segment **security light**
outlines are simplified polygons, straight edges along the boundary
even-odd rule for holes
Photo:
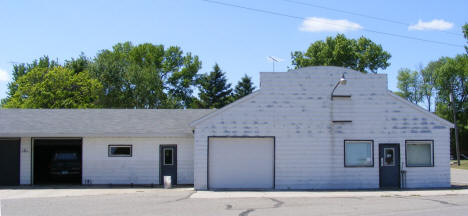
[[[343,73],[341,78],[340,79],[339,83],[342,85],[346,85],[347,81],[345,78],[344,73]]]
[[[344,73],[343,73],[340,79],[336,84],[331,94],[331,100],[333,100],[333,94],[336,89],[338,86],[338,85],[342,84],[340,85],[346,85],[347,81],[344,75]]]

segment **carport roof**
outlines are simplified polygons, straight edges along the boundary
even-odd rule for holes
[[[129,137],[163,137],[186,136],[192,136],[192,129],[189,125],[191,122],[204,116],[214,111],[209,109],[106,109],[0,109],[0,137],[73,137],[96,136]]]

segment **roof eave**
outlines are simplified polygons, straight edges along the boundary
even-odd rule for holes
[[[414,104],[408,101],[392,92],[393,91],[388,90],[389,95],[394,98],[406,104],[411,107],[432,118],[438,121],[442,124],[450,128],[454,128],[454,124],[440,117],[435,114],[428,111],[422,108],[416,104]]]
[[[229,109],[238,105],[258,95],[261,91],[261,89],[255,91],[250,94],[243,97],[228,105],[223,107],[220,109],[210,113],[206,115],[201,118],[191,122],[191,123],[188,125],[194,129],[196,126],[205,121],[215,116],[224,112]]]

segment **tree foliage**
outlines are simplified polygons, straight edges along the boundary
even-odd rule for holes
[[[438,61],[444,61],[445,63],[440,65],[436,71],[435,87],[437,88],[438,92],[438,103],[449,103],[449,94],[453,92],[455,102],[457,103],[456,106],[459,112],[466,113],[468,116],[468,55],[458,55],[454,58],[448,58]]]
[[[255,87],[250,77],[245,74],[237,84],[234,89],[233,92],[233,96],[235,100],[239,99],[247,95],[252,93],[255,89]]]
[[[11,99],[12,97],[16,92],[19,87],[19,83],[17,82],[19,78],[36,68],[44,68],[48,69],[53,68],[60,65],[59,64],[56,60],[51,60],[48,56],[44,56],[40,58],[33,61],[32,62],[27,64],[23,63],[13,65],[12,77],[12,81],[8,84],[7,97],[1,100],[1,105],[7,104]]]
[[[416,104],[420,102],[421,102],[422,98],[421,89],[420,91],[421,84],[420,79],[420,75],[417,71],[413,71],[407,68],[403,68],[398,71],[398,78],[397,76],[398,81],[397,86],[400,90],[399,95],[405,98],[411,102]]]
[[[310,45],[306,52],[296,51],[292,53],[292,64],[295,68],[299,68],[309,66],[338,66],[345,67],[360,71],[364,73],[372,72],[373,73],[377,73],[378,69],[385,69],[390,65],[389,60],[391,56],[388,52],[384,51],[381,45],[376,44],[369,39],[361,36],[359,39],[348,39],[343,34],[339,34],[335,37],[327,37],[325,41],[316,41]]]
[[[232,98],[231,93],[232,91],[231,86],[228,82],[224,72],[220,68],[218,64],[215,64],[212,71],[208,74],[202,75],[199,80],[199,98],[194,103],[194,108],[220,108],[232,102]]]
[[[435,84],[438,92],[436,114],[448,120],[453,122],[453,116],[452,109],[456,109],[457,121],[456,123],[459,129],[460,148],[462,152],[468,150],[468,72],[468,57],[465,53],[464,55],[458,55],[453,58],[446,58],[444,63],[436,70],[437,76]],[[452,107],[449,98],[449,94],[453,92],[453,99],[456,106]],[[453,141],[451,146],[454,146]]]
[[[425,68],[421,65],[419,69],[419,73],[421,77],[421,85],[420,87],[421,95],[424,99],[426,103],[427,108],[429,112],[433,111],[432,107],[434,100],[435,95],[436,97],[436,88],[435,83],[437,74],[436,73],[437,68],[440,67],[440,64],[443,64],[443,61],[433,61],[435,62],[430,62]]]
[[[184,55],[182,50],[178,47],[170,47],[165,49],[163,45],[155,45],[147,43],[134,46],[130,42],[120,43],[115,45],[112,50],[102,50],[96,57],[90,69],[92,75],[103,83],[103,97],[101,101],[102,106],[110,108],[177,108],[188,107],[192,101],[192,95],[194,85],[195,86],[198,72],[201,67],[201,63],[197,56],[192,56],[190,52]]]
[[[87,71],[83,71],[79,73],[75,73],[70,69],[59,66],[50,68],[48,67],[35,67],[17,79],[13,85],[17,86],[14,93],[4,105],[5,108],[92,108],[97,107],[97,101],[102,86],[97,79],[91,79]]]
[[[65,62],[64,67],[65,67],[71,70],[76,74],[84,71],[89,69],[89,67],[92,63],[91,59],[90,59],[83,54],[85,53],[81,53],[79,57],[75,59],[76,58],[72,58],[69,60],[65,60]]]
[[[435,103],[435,113],[445,119],[453,121],[452,105],[449,99],[449,95],[453,93],[454,97],[455,108],[457,115],[457,124],[459,128],[462,149],[468,149],[468,145],[464,144],[468,138],[468,55],[462,54],[452,58],[442,57],[435,61],[430,62],[427,66],[418,71],[412,71],[408,69],[403,69],[399,71],[398,78],[398,87],[401,91],[396,93],[414,103],[420,103],[423,97],[428,105],[429,111],[432,101]]]
[[[466,43],[468,43],[468,23],[466,23],[466,24],[462,26],[462,30],[465,38],[467,41]],[[465,44],[465,49],[468,55],[468,46],[466,45]]]

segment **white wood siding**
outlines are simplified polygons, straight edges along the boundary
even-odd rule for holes
[[[20,184],[23,185],[27,185],[31,184],[31,137],[21,137],[20,150]]]
[[[190,137],[182,138],[113,138],[103,137],[99,138],[85,137],[83,140],[83,185],[88,179],[93,184],[159,184],[159,145],[166,144],[177,144],[178,174],[177,172],[178,184],[193,184],[193,138]],[[132,144],[133,157],[108,157],[108,144]]]
[[[334,189],[379,188],[378,147],[379,143],[400,143],[402,168],[407,170],[407,187],[413,188],[422,187],[450,187],[449,148],[449,129],[446,123],[390,95],[387,89],[387,76],[383,74],[366,74],[342,68],[332,67],[311,67],[284,73],[261,73],[261,90],[252,97],[237,103],[200,122],[195,129],[195,150],[194,154],[195,189],[207,189],[207,136],[276,136],[276,189]],[[344,168],[344,139],[374,140],[374,167],[352,168]],[[435,167],[405,168],[405,139],[434,139]],[[330,99],[330,93],[344,71],[348,84],[338,87],[335,94],[352,94],[351,99]],[[331,120],[352,120],[352,123],[332,123]]]

